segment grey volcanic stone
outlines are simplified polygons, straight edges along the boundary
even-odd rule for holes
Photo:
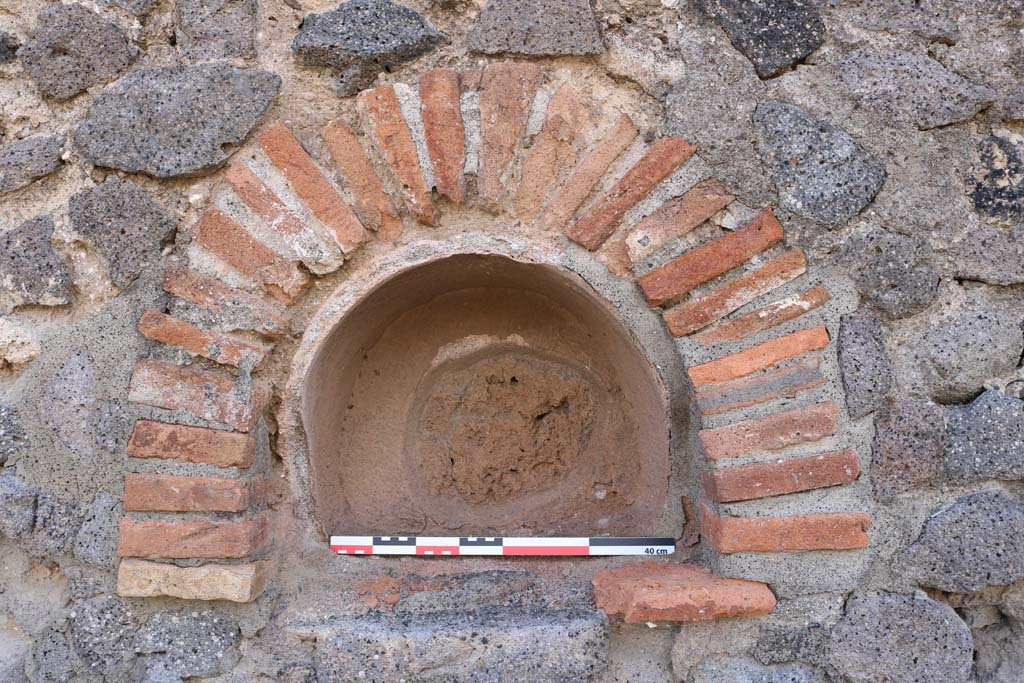
[[[317,66],[330,66],[340,70],[337,80],[337,90],[343,96],[352,95],[369,86],[380,72],[413,60],[447,41],[446,36],[436,30],[420,15],[407,7],[385,0],[350,0],[327,12],[310,14],[306,16],[292,44],[292,51],[301,64]]]
[[[0,466],[6,465],[7,460],[16,455],[27,447],[28,443],[27,438],[18,416],[16,409],[10,405],[0,404]]]
[[[54,251],[51,241],[54,225],[51,216],[41,216],[25,222],[17,228],[0,234],[0,313],[6,313],[20,305],[33,304],[48,306],[63,305],[70,301],[70,277],[64,260]]]
[[[30,35],[29,40],[18,50],[18,56],[24,68],[45,95],[61,100],[69,98],[94,85],[110,81],[126,70],[138,52],[120,28],[82,5],[54,3],[44,8],[38,15],[37,26]]]
[[[989,479],[1008,480],[1024,480],[1024,401],[996,391],[988,390],[967,406],[952,408],[948,428],[948,444],[945,450],[944,465],[944,474],[946,478],[959,483],[980,481]]]
[[[111,282],[123,289],[135,280],[146,262],[161,256],[161,241],[175,229],[175,220],[144,189],[129,181],[113,178],[90,190],[71,196],[69,207],[71,226],[74,232],[107,261]]]
[[[38,400],[38,411],[58,441],[79,457],[91,457],[95,455],[94,434],[97,412],[96,380],[93,359],[87,351],[79,350],[71,353],[63,364],[44,384]]]
[[[800,628],[769,626],[761,630],[756,644],[750,653],[763,664],[777,664],[795,661],[807,662],[819,666],[824,666],[827,662],[827,654],[830,631],[817,623],[806,628]]]
[[[478,681],[526,681],[542,683],[585,680],[605,669],[607,653],[607,621],[601,612],[580,609],[550,610],[503,608],[483,609],[425,614],[401,618],[379,615],[337,621],[318,639],[315,655],[316,672],[320,683],[333,683],[357,679],[371,683],[389,683],[403,678],[424,683],[448,683]]]
[[[4,31],[0,31],[0,64],[8,63],[16,59],[16,54],[20,44],[15,36]]]
[[[704,659],[695,669],[692,683],[827,683],[822,673],[805,664],[795,663],[766,666],[748,657],[715,656]]]
[[[968,194],[976,209],[987,216],[1016,221],[1024,220],[1024,136],[1012,133],[988,136],[978,144],[980,165],[973,178],[968,179]]]
[[[27,538],[34,527],[36,503],[38,491],[20,480],[13,469],[0,470],[0,536],[16,539]]]
[[[56,628],[49,628],[43,633],[38,635],[33,641],[30,663],[34,681],[42,681],[48,683],[75,683],[82,679],[76,678],[75,667],[76,658],[69,645],[68,640],[64,633]]]
[[[840,77],[850,93],[865,107],[883,113],[898,123],[912,125],[924,130],[969,119],[994,101],[997,96],[995,91],[985,86],[972,83],[928,57],[892,49],[868,49],[856,50],[845,57],[839,64]]]
[[[93,500],[87,510],[83,521],[74,543],[74,555],[79,561],[96,566],[112,569],[117,563],[118,528],[119,523],[124,511],[119,500],[106,493],[100,493]]]
[[[75,141],[85,158],[93,164],[162,178],[202,174],[218,168],[232,154],[228,148],[241,142],[252,130],[269,107],[281,86],[281,79],[275,74],[262,70],[237,68],[223,62],[197,65],[162,67],[133,71],[97,97],[86,120],[76,128]]]
[[[1004,97],[999,106],[999,112],[1003,120],[1008,121],[1017,121],[1024,120],[1024,83],[1013,90]]]
[[[142,16],[148,14],[157,4],[159,0],[100,0],[100,4],[119,7],[137,16]]]
[[[139,665],[132,650],[132,642],[139,629],[139,620],[128,602],[116,596],[99,596],[74,605],[69,638],[73,650],[91,670],[104,676],[105,681],[118,683],[141,680]]]
[[[861,5],[861,14],[854,19],[861,27],[877,30],[883,30],[892,33],[908,32],[916,34],[932,42],[954,44],[959,38],[959,28],[952,15],[952,8],[942,0],[868,0]]]
[[[821,222],[834,224],[846,222],[867,206],[883,185],[886,177],[884,166],[858,144],[843,130],[827,122],[817,120],[795,107],[780,102],[757,105],[753,118],[761,140],[762,154],[770,171],[783,208]]]
[[[928,401],[907,399],[886,406],[876,417],[871,478],[875,496],[882,500],[892,500],[896,495],[934,482],[939,473],[946,444],[945,408]]]
[[[935,300],[940,277],[937,269],[926,261],[930,251],[922,240],[879,229],[868,234],[855,237],[851,240],[850,251],[855,264],[850,273],[862,297],[874,308],[890,319],[901,318],[920,311]]]
[[[922,585],[950,592],[974,592],[990,586],[1002,586],[1024,579],[1024,504],[997,491],[983,491],[965,496],[937,511],[928,519],[920,536],[902,555],[897,563],[897,569],[906,576]]]
[[[81,525],[81,513],[79,507],[73,503],[67,502],[45,493],[40,493],[37,498],[33,534],[33,545],[42,553],[54,559],[69,552]]]
[[[505,53],[531,55],[598,54],[604,50],[599,27],[588,0],[489,0],[487,5],[474,22],[466,38],[467,47],[472,51],[493,54]]]
[[[1024,624],[1006,618],[991,625],[974,629],[973,634],[975,649],[975,672],[978,680],[987,683],[1018,683],[1024,670]]]
[[[848,599],[845,614],[832,631],[829,658],[831,664],[851,683],[964,683],[971,672],[973,645],[970,631],[951,608],[924,597],[879,592],[854,594]]]
[[[255,38],[258,10],[258,0],[177,0],[175,4],[176,42],[179,51],[188,58],[196,60],[241,57],[252,57],[256,55]]]
[[[957,278],[975,280],[995,285],[1010,285],[1024,283],[1024,223],[1020,223],[1007,230],[985,225],[974,226],[964,240],[951,246],[951,261]]]
[[[207,677],[230,671],[238,661],[237,644],[240,638],[240,630],[236,621],[222,612],[212,610],[180,612],[161,612],[153,616],[136,636],[134,643],[134,652],[145,655],[146,680],[155,683],[174,683],[195,677]]]
[[[41,178],[59,169],[63,165],[62,156],[65,141],[58,136],[34,135],[0,147],[0,193],[7,192],[24,187]]]
[[[842,316],[838,348],[839,359],[847,406],[851,417],[858,419],[880,408],[892,388],[893,380],[892,366],[883,342],[884,329],[878,317],[867,309]]]
[[[702,8],[719,23],[728,35],[733,45],[752,62],[759,77],[763,79],[775,76],[801,62],[812,52],[823,44],[825,36],[825,26],[814,3],[808,0],[765,0],[757,2],[746,0],[701,0]]]

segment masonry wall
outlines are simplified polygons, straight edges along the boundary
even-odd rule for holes
[[[0,675],[0,681],[597,681],[1020,682],[1024,677],[1024,6],[1018,2],[475,0],[355,0],[341,4],[135,0],[69,4],[0,0]],[[315,516],[301,403],[306,371],[344,312],[376,284],[412,265],[460,253],[481,253],[562,269],[594,288],[664,382],[671,435],[666,502],[654,532],[677,536],[679,551],[665,561],[376,559],[333,556]]]

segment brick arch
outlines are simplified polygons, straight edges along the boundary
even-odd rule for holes
[[[167,258],[163,287],[172,298],[167,309],[146,311],[138,330],[157,344],[206,360],[183,366],[155,355],[137,362],[129,387],[129,400],[171,412],[137,424],[130,441],[124,519],[121,525],[119,591],[124,595],[196,595],[180,587],[207,582],[206,597],[248,601],[259,593],[273,527],[270,508],[281,492],[268,478],[269,441],[263,419],[273,398],[260,367],[288,328],[289,313],[317,278],[334,272],[369,242],[387,243],[471,213],[492,231],[513,224],[567,250],[585,249],[614,274],[632,281],[678,342],[687,363],[696,416],[702,422],[694,445],[703,455],[699,516],[711,566],[729,576],[744,575],[728,557],[780,556],[814,550],[855,550],[866,546],[869,516],[824,500],[822,514],[780,514],[775,507],[756,508],[757,502],[847,484],[858,478],[858,454],[842,447],[840,401],[814,400],[792,407],[778,402],[825,386],[825,397],[842,395],[837,372],[830,364],[830,330],[818,315],[831,300],[827,288],[812,278],[802,250],[786,247],[784,229],[768,206],[727,230],[706,222],[736,199],[728,187],[704,173],[680,186],[697,149],[678,136],[644,140],[627,113],[601,132],[589,130],[589,106],[569,83],[544,84],[537,64],[501,62],[476,70],[433,69],[422,76],[417,88],[399,84],[380,86],[357,95],[358,121],[334,121],[321,132],[326,155],[316,161],[283,123],[274,124],[237,155],[225,173],[222,189],[194,227],[188,252]],[[635,620],[649,618],[628,588],[636,575],[604,576],[605,604]],[[652,580],[679,583],[677,568],[659,564]],[[754,406],[763,413],[745,420],[735,416]],[[658,264],[655,257],[672,247],[678,255]],[[795,446],[805,452],[797,457],[774,457]]]

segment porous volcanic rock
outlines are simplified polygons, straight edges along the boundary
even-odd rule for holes
[[[26,221],[16,228],[0,234],[0,313],[5,313],[23,304],[37,304],[45,306],[63,305],[70,301],[70,275],[64,260],[54,251],[51,241],[54,228],[53,219],[47,215]]]
[[[229,615],[217,610],[175,612],[167,611],[157,613],[139,630],[134,640],[134,652],[145,655],[146,681],[177,681],[209,677],[230,671],[238,661],[238,655],[236,646],[240,638],[239,624]]]
[[[17,51],[20,46],[17,38],[12,34],[5,31],[0,31],[0,64],[8,63],[15,60]]]
[[[162,178],[202,174],[216,169],[230,157],[232,148],[248,135],[271,104],[281,85],[280,77],[267,71],[237,68],[225,63],[210,63],[202,65],[159,67],[134,71],[103,91],[96,99],[86,120],[76,128],[74,138],[84,157],[93,164]]]
[[[876,417],[871,480],[875,496],[882,500],[892,500],[896,495],[935,482],[942,465],[942,458],[946,443],[945,421],[946,411],[943,407],[924,400],[904,399],[887,405]]]
[[[693,683],[779,683],[828,683],[823,673],[803,663],[790,663],[775,665],[764,665],[748,657],[716,656],[704,659],[693,671]]]
[[[475,20],[466,38],[466,43],[470,50],[488,54],[506,53],[528,55],[600,54],[604,50],[599,26],[594,15],[589,0],[489,0],[488,4]]]
[[[113,595],[105,595],[92,598],[74,605],[69,638],[70,644],[76,654],[90,670],[105,677],[106,681],[127,681],[140,679],[137,672],[139,663],[134,656],[132,644],[140,626],[139,618],[129,602]]]
[[[63,165],[62,156],[65,141],[61,137],[48,135],[34,135],[0,147],[0,193],[9,192],[27,186],[33,182],[58,170]]]
[[[990,217],[1015,221],[1024,220],[1024,136],[1014,133],[1004,133],[990,136],[978,143],[980,164],[974,176],[967,181],[969,197],[977,210]]]
[[[838,343],[840,366],[848,410],[852,418],[860,418],[881,407],[892,388],[893,382],[892,366],[884,345],[884,329],[878,317],[867,309],[842,316]]]
[[[855,237],[850,242],[850,253],[856,264],[850,273],[859,292],[868,304],[890,319],[906,317],[922,310],[935,300],[940,277],[938,270],[928,262],[929,251],[926,244],[919,239],[880,229]]]
[[[994,390],[987,390],[968,405],[951,409],[948,427],[948,444],[945,449],[943,469],[945,478],[959,483],[972,482],[991,479],[1004,480],[1024,480],[1024,401]]]
[[[194,60],[217,59],[240,57],[252,57],[256,55],[255,37],[258,20],[258,0],[237,0],[230,2],[221,2],[206,0],[176,0],[175,5],[175,33],[178,50],[186,57]]]
[[[0,403],[0,466],[4,465],[9,459],[19,453],[27,447],[28,441],[16,408],[7,404]]]

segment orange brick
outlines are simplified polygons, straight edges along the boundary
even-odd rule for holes
[[[288,330],[286,310],[279,304],[265,297],[231,287],[213,278],[206,276],[170,260],[165,267],[162,284],[163,289],[168,293],[219,314],[225,322],[232,320],[242,328],[271,336],[279,336]]]
[[[692,250],[662,266],[643,275],[638,281],[649,302],[654,305],[661,305],[689,292],[698,286],[740,265],[754,255],[781,241],[783,237],[783,230],[770,209],[766,209],[742,228]]]
[[[402,114],[398,98],[392,86],[385,85],[360,93],[357,100],[360,110],[373,134],[377,146],[402,190],[403,198],[410,213],[421,223],[433,225],[437,217],[430,190],[425,181],[412,134]]]
[[[261,549],[266,542],[269,523],[268,515],[264,513],[236,521],[227,521],[204,519],[192,519],[177,521],[140,521],[125,517],[120,521],[118,554],[122,557],[153,557],[173,559],[242,558],[252,555]]]
[[[776,605],[776,598],[766,584],[752,581],[717,577],[702,567],[694,565],[639,563],[617,568],[598,570],[593,580],[596,605],[610,615],[621,614],[625,622],[632,623],[657,621],[696,622],[728,617],[749,617],[769,614]]]
[[[644,198],[661,182],[692,156],[696,147],[678,136],[659,139],[632,168],[565,233],[569,238],[592,251],[600,247],[613,233],[627,211]]]
[[[336,189],[317,167],[296,138],[284,124],[278,123],[258,137],[260,144],[270,160],[290,184],[295,193],[305,204],[317,219],[332,231],[335,242],[345,254],[353,251],[366,237],[364,228],[351,208],[344,201]]]
[[[819,285],[803,293],[766,306],[732,320],[726,321],[693,337],[699,342],[706,345],[724,342],[736,341],[796,318],[803,314],[824,304],[831,298],[824,285]]]
[[[827,402],[776,413],[762,418],[746,420],[718,428],[702,429],[698,434],[707,457],[712,460],[740,457],[757,453],[776,451],[799,444],[817,441],[835,433],[838,410],[835,402]]]
[[[183,349],[191,353],[205,357],[219,363],[236,367],[243,364],[253,368],[266,356],[270,349],[268,345],[252,343],[232,336],[204,331],[186,322],[154,310],[147,310],[139,320],[138,329],[144,336],[158,342]]]
[[[522,218],[533,218],[540,211],[545,199],[568,169],[575,164],[577,156],[576,144],[578,136],[586,126],[588,114],[575,89],[566,82],[556,92],[548,104],[544,127],[533,139],[522,164],[521,179],[514,202],[516,215]]]
[[[161,474],[125,473],[124,509],[128,511],[145,512],[243,512],[256,501],[252,493],[259,488],[252,485],[253,480],[226,479],[222,478],[176,476]]]
[[[705,471],[703,475],[705,493],[710,500],[718,502],[732,502],[758,499],[846,484],[857,479],[859,472],[856,452],[851,450],[837,452]]]
[[[236,160],[229,165],[225,177],[234,191],[254,213],[283,235],[298,235],[306,231],[306,227],[300,219],[286,207],[283,203],[244,162]]]
[[[784,517],[780,518],[758,518],[718,517],[707,506],[702,504],[702,528],[704,535],[719,552],[726,554],[745,552],[780,552],[859,549],[868,546],[867,530],[871,527],[871,515],[864,513],[842,513]]]
[[[457,203],[462,203],[465,199],[464,159],[465,149],[465,131],[460,102],[460,77],[458,72],[450,69],[435,68],[420,76],[419,87],[426,144],[434,170],[435,184],[438,193]]]
[[[249,386],[229,375],[179,366],[169,362],[141,359],[135,365],[129,385],[128,399],[133,402],[171,410],[184,410],[203,419],[227,424],[241,431],[250,431],[260,419],[269,402],[270,394],[266,388],[258,385]]]
[[[572,172],[548,204],[538,222],[544,230],[561,230],[594,189],[611,164],[631,145],[638,133],[634,124],[628,116],[623,114],[612,128],[605,136]]]
[[[322,132],[323,139],[356,202],[355,209],[363,225],[377,233],[378,240],[391,241],[399,238],[403,231],[403,224],[392,202],[366,153],[354,132],[348,124],[339,119],[328,125]]]
[[[680,197],[669,201],[631,228],[626,239],[630,260],[634,264],[671,241],[689,233],[731,202],[735,198],[725,185],[715,178],[709,178],[696,185]]]
[[[790,281],[806,272],[806,260],[802,251],[797,248],[783,253],[769,260],[755,269],[748,271],[666,311],[664,317],[670,331],[675,336],[685,336],[721,319],[757,298]]]
[[[750,348],[707,363],[692,367],[688,373],[694,386],[698,388],[708,384],[717,384],[739,378],[770,367],[782,361],[824,348],[829,344],[829,334],[824,326],[792,333],[757,345]]]
[[[507,194],[506,180],[510,165],[515,155],[516,149],[525,131],[540,76],[540,65],[531,63],[509,62],[489,63],[483,70],[480,99],[481,133],[480,166],[478,174],[478,192],[481,203],[489,207],[497,207]]]
[[[289,302],[301,293],[310,282],[309,276],[299,268],[297,263],[285,260],[253,237],[241,226],[225,214],[215,209],[205,212],[193,228],[192,235],[196,242],[242,273],[262,283],[269,293],[282,301]]]
[[[702,415],[714,415],[785,397],[793,398],[801,392],[824,384],[825,380],[819,369],[821,358],[817,356],[812,356],[793,365],[764,373],[723,383],[708,386],[700,391],[695,397],[699,409]]]
[[[234,467],[247,468],[252,465],[255,449],[255,440],[250,435],[200,427],[145,420],[135,422],[126,450],[131,457],[147,459],[153,458],[178,460],[184,462],[213,465],[220,467]]]

